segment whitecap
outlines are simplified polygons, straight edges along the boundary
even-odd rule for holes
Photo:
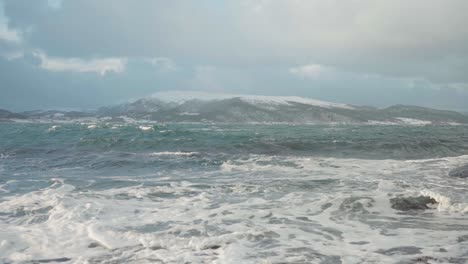
[[[161,152],[156,152],[150,153],[150,156],[184,156],[188,157],[195,156],[199,154],[198,152],[178,152],[165,151]]]
[[[143,131],[149,131],[154,129],[153,126],[150,126],[140,125],[138,128]]]
[[[430,197],[434,199],[437,203],[437,210],[441,212],[457,212],[464,213],[468,212],[468,203],[458,202],[453,202],[452,199],[439,193],[433,191],[427,190],[422,190],[424,191],[420,191],[421,195]]]
[[[61,127],[58,125],[54,125],[52,126],[49,128],[48,127],[48,132],[52,132],[57,130],[57,128]]]

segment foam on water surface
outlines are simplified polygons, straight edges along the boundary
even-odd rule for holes
[[[466,202],[468,186],[441,176],[450,168],[466,160],[466,156],[454,158],[410,161],[285,157],[275,157],[254,155],[247,159],[231,160],[220,166],[219,171],[193,173],[181,181],[150,179],[136,186],[96,190],[77,188],[60,179],[50,180],[50,186],[27,194],[6,196],[0,204],[0,250],[3,260],[16,262],[36,260],[68,258],[70,263],[148,263],[152,261],[167,263],[258,263],[265,260],[269,263],[295,262],[300,263],[392,263],[430,256],[443,262],[451,258],[466,259],[468,228],[465,207],[457,206]],[[414,195],[419,193],[433,197],[439,202],[438,209],[403,213],[390,208],[389,199],[399,195]],[[451,198],[436,193],[452,194]],[[462,188],[454,193],[453,187]]]
[[[138,128],[143,131],[149,131],[153,130],[153,127],[151,126],[140,125]]]
[[[200,153],[194,152],[175,152],[166,151],[162,152],[154,152],[149,155],[154,156],[188,156],[188,157],[197,155]]]
[[[96,123],[96,129],[88,129],[88,123],[76,126],[62,125],[53,134],[46,130],[51,126],[18,127],[2,132],[5,139],[0,145],[0,263],[340,263],[466,263],[468,259],[468,183],[465,179],[448,176],[449,171],[468,163],[468,155],[443,155],[449,151],[454,153],[464,152],[463,131],[459,133],[461,140],[455,145],[442,133],[434,140],[441,148],[435,152],[429,139],[397,153],[431,157],[415,159],[394,159],[394,149],[401,147],[390,142],[381,143],[377,158],[356,158],[353,152],[344,158],[334,153],[354,150],[366,143],[359,135],[370,129],[377,134],[394,130],[415,133],[414,140],[421,140],[422,128],[411,126],[399,128],[329,126],[325,127],[282,127],[171,126],[153,125],[153,132],[142,133],[138,124],[116,124]],[[401,211],[392,208],[391,199],[427,196],[438,202],[424,210]],[[451,133],[464,127],[451,127],[446,130]],[[9,142],[21,135],[13,147]],[[380,143],[370,136],[370,144]],[[333,136],[321,137],[321,131]],[[397,138],[409,136],[400,132]],[[24,144],[26,135],[32,138]]]

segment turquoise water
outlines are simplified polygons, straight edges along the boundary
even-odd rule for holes
[[[468,180],[448,177],[449,171],[468,162],[468,126],[328,125],[289,126],[283,125],[135,124],[98,123],[94,124],[28,124],[0,123],[0,262],[13,263],[57,262],[76,263],[361,263],[412,263],[420,257],[440,262],[466,263],[468,256]],[[428,210],[403,212],[392,209],[388,200],[393,197],[427,195],[437,200],[438,204]]]

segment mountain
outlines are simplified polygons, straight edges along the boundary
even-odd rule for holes
[[[446,123],[468,123],[468,116],[453,111],[439,110],[414,106],[397,105],[382,109],[371,107],[365,107],[334,103],[293,96],[286,97],[266,96],[218,95],[214,94],[194,93],[168,92],[156,94],[152,97],[137,100],[133,102],[114,106],[100,108],[97,112],[98,116],[103,117],[107,116],[114,117],[124,116],[136,119],[152,120],[162,122],[212,122],[235,123],[333,123],[396,123],[413,124]]]
[[[20,113],[23,115],[31,119],[72,119],[79,118],[94,117],[95,113],[91,112],[77,111],[71,111],[49,110],[34,110],[32,111],[27,111]]]
[[[13,119],[26,119],[27,117],[23,115],[15,113],[2,109],[0,109],[0,121],[7,121]]]
[[[444,110],[439,110],[422,107],[416,106],[396,105],[387,108],[383,110],[386,115],[393,117],[407,118],[423,120],[428,120],[435,122],[450,122],[467,123],[467,116],[457,112]]]
[[[396,105],[386,108],[368,107],[329,102],[294,96],[254,96],[200,93],[196,92],[166,92],[156,94],[149,98],[145,98],[122,104],[103,107],[95,111],[77,111],[39,110],[16,113],[5,110],[0,110],[0,121],[13,121],[19,119],[25,119],[38,122],[65,121],[95,122],[100,120],[114,122],[122,122],[134,120],[149,120],[159,122],[197,122],[230,123],[291,123],[295,124],[322,123],[363,123],[386,124],[413,124],[417,125],[434,124],[468,124],[468,115],[452,111],[438,110],[416,106]]]

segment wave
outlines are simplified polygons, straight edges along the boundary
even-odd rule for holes
[[[439,193],[433,191],[427,190],[423,190],[420,195],[427,196],[434,199],[437,203],[437,210],[441,212],[457,212],[464,213],[468,212],[468,202],[453,202],[452,199]]]
[[[175,152],[168,151],[164,151],[162,152],[156,152],[150,153],[150,156],[179,156],[190,157],[197,156],[200,154],[197,152],[179,152],[175,151]]]
[[[5,140],[0,143],[0,152],[5,153],[35,154],[52,150],[57,153],[67,153],[73,150],[78,155],[84,151],[94,151],[98,153],[103,151],[158,152],[182,149],[190,152],[209,153],[216,155],[240,155],[244,154],[317,156],[328,157],[374,159],[416,159],[437,158],[449,156],[457,156],[468,153],[468,126],[439,127],[399,126],[319,126],[296,126],[292,129],[288,126],[242,125],[244,126],[222,125],[206,127],[206,125],[191,125],[131,124],[127,125],[108,123],[87,123],[83,125],[64,124],[51,126],[42,124],[30,125],[11,125],[11,129],[4,126],[0,132]],[[45,130],[54,133],[44,133]],[[137,131],[147,132],[142,134]]]
[[[151,131],[155,129],[151,126],[140,125],[138,128],[143,131]]]
[[[449,176],[449,171],[468,162],[465,128],[399,127],[307,126],[234,126],[152,125],[153,132],[141,132],[138,124],[115,126],[111,124],[98,124],[99,129],[87,129],[87,125],[62,125],[53,133],[48,133],[49,124],[34,126],[0,126],[0,153],[8,156],[1,159],[0,204],[0,263],[67,261],[74,263],[118,263],[147,262],[182,263],[258,263],[265,260],[274,263],[410,263],[430,256],[435,262],[446,263],[456,258],[459,263],[466,262],[466,246],[468,242],[468,188],[464,179]],[[392,208],[392,201],[422,196],[432,197],[438,204],[404,211]]]
[[[0,230],[2,256],[0,261],[17,262],[66,258],[73,262],[107,263],[109,259],[118,263],[149,261],[157,259],[167,263],[191,262],[256,263],[265,259],[272,262],[341,262],[357,263],[370,262],[387,263],[404,262],[423,257],[428,253],[442,262],[447,262],[447,256],[463,258],[465,238],[468,228],[464,214],[453,217],[454,210],[444,212],[450,215],[424,212],[399,213],[391,209],[388,203],[389,193],[394,196],[397,189],[402,190],[394,179],[384,180],[377,191],[363,178],[354,185],[337,181],[311,181],[295,173],[282,177],[257,179],[250,182],[237,179],[205,182],[187,181],[162,181],[157,185],[141,185],[85,191],[61,179],[52,179],[49,187],[19,196],[11,196],[0,202],[1,217]],[[303,188],[306,183],[311,184],[310,188]]]

